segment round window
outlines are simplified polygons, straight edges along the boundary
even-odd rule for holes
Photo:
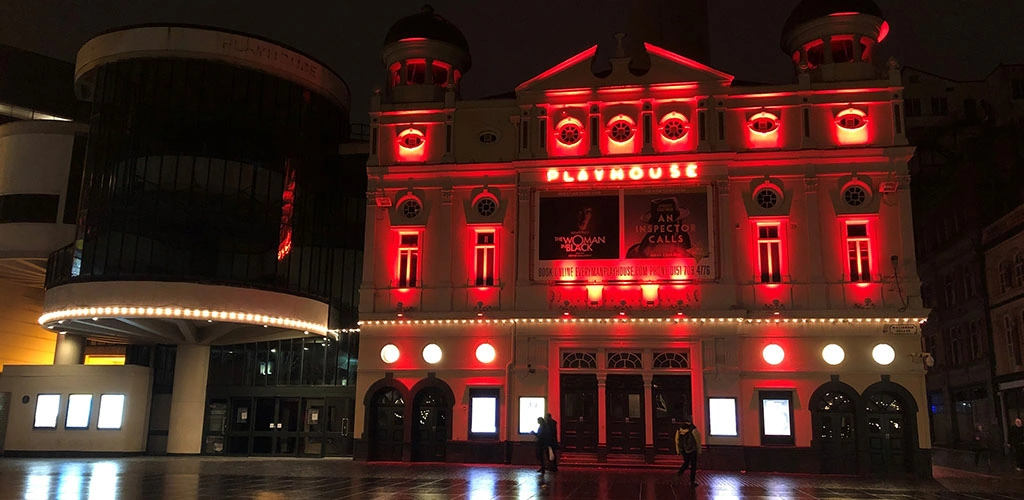
[[[496,212],[497,205],[496,201],[492,198],[488,197],[483,197],[477,202],[475,207],[478,213],[482,216],[487,217],[492,215]]]
[[[748,127],[756,133],[765,134],[775,131],[779,126],[778,118],[774,114],[763,112],[753,115],[748,122]]]
[[[496,142],[498,138],[496,134],[492,132],[484,132],[479,135],[479,140],[481,143],[488,144]]]
[[[414,149],[422,145],[426,141],[422,133],[414,129],[407,129],[400,134],[399,139],[399,145],[405,149]]]
[[[775,207],[779,200],[779,195],[775,190],[768,188],[761,188],[755,195],[755,200],[758,206],[763,209],[771,209]]]
[[[662,123],[662,133],[665,138],[669,140],[678,140],[685,136],[688,132],[689,128],[688,124],[679,118],[671,118]]]
[[[867,199],[867,191],[862,187],[858,185],[853,185],[846,188],[843,193],[843,198],[846,203],[851,206],[861,206]]]
[[[579,126],[574,123],[567,123],[560,128],[558,134],[558,140],[563,144],[568,146],[578,143],[582,136],[582,132]]]
[[[412,219],[416,217],[421,213],[422,207],[418,200],[410,199],[403,202],[400,208],[403,215],[407,218]]]
[[[633,128],[626,120],[620,120],[613,123],[609,129],[609,137],[616,142],[624,142],[630,139],[633,134]]]

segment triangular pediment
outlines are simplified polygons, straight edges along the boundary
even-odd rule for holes
[[[645,42],[644,48],[650,61],[649,69],[642,74],[636,74],[629,69],[629,58],[610,58],[611,71],[599,76],[594,74],[592,70],[593,60],[597,52],[597,45],[592,46],[535,77],[517,86],[516,93],[525,92],[577,88],[591,88],[679,83],[690,83],[728,86],[734,77],[698,62]]]

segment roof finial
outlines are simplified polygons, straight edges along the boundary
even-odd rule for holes
[[[616,53],[616,58],[625,58],[625,51],[624,47],[623,40],[626,36],[626,33],[622,32],[618,32],[613,35],[617,42]]]
[[[433,14],[434,12],[432,5],[428,4],[424,4],[421,9],[421,13],[426,14]]]

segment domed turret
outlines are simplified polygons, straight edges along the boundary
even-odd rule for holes
[[[470,69],[471,61],[468,42],[463,34],[455,25],[436,13],[430,5],[424,5],[420,13],[405,17],[397,21],[387,33],[381,53],[383,61],[388,69],[387,93],[392,100],[405,102],[435,100],[443,97],[443,90],[451,88],[457,92],[462,76]]]
[[[794,9],[784,25],[780,47],[787,55],[791,55],[797,72],[809,72],[813,81],[828,81],[870,79],[878,77],[877,71],[872,64],[873,47],[885,38],[888,32],[888,24],[884,19],[880,8],[871,0],[802,0]]]

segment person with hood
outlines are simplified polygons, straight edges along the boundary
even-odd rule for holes
[[[699,432],[690,419],[685,419],[680,425],[675,434],[675,444],[677,453],[683,457],[683,462],[677,473],[680,477],[688,467],[690,471],[690,477],[691,487],[695,487],[699,484],[696,481],[697,459],[701,449],[701,437]]]

